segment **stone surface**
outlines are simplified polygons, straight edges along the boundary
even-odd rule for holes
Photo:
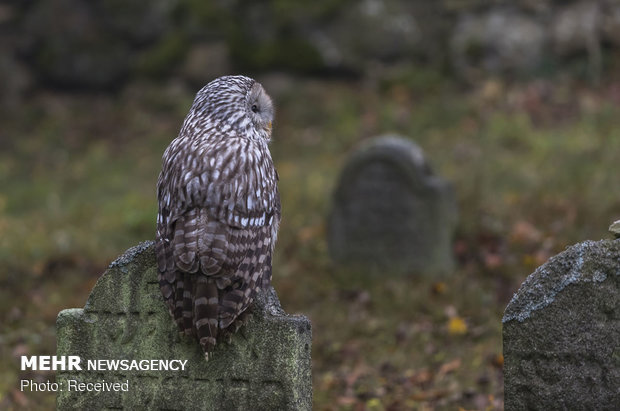
[[[527,278],[506,308],[503,320],[505,410],[539,409],[604,410],[617,409],[620,399],[620,240],[605,240],[596,242],[588,241],[573,246],[548,261]]]
[[[555,51],[562,55],[569,55],[585,51],[590,52],[590,49],[600,47],[599,37],[599,33],[602,22],[602,14],[598,3],[590,1],[582,1],[567,6],[555,15],[550,26],[552,43]]]
[[[618,220],[616,221],[610,225],[609,230],[616,238],[620,238],[620,220]]]
[[[57,317],[57,355],[79,355],[84,365],[88,359],[141,360],[188,360],[185,371],[66,371],[57,373],[57,382],[64,384],[71,378],[83,383],[91,381],[122,382],[129,380],[129,390],[125,392],[59,392],[57,399],[58,409],[77,409],[236,410],[274,410],[278,409],[312,410],[311,351],[311,324],[304,316],[288,316],[282,311],[274,288],[259,296],[254,306],[252,319],[233,336],[230,344],[220,343],[209,363],[205,361],[198,343],[194,340],[180,336],[166,309],[159,292],[153,242],[145,242],[133,248],[113,262],[94,287],[84,308],[64,310]]]
[[[385,271],[427,273],[448,273],[453,268],[452,237],[456,222],[457,209],[451,187],[443,180],[433,174],[420,148],[411,141],[395,136],[386,136],[370,140],[356,151],[345,166],[334,194],[332,210],[329,222],[328,238],[330,253],[335,260],[358,268],[381,272]]]
[[[553,53],[561,57],[568,57],[583,54],[588,56],[588,69],[590,76],[594,79],[599,79],[602,67],[601,27],[603,23],[603,15],[599,3],[590,1],[582,1],[565,7],[552,19],[550,27]]]
[[[436,5],[426,2],[423,6],[416,2],[382,1],[367,1],[353,3],[341,9],[337,17],[327,24],[312,27],[310,39],[320,54],[326,66],[346,68],[353,71],[363,70],[372,61],[389,61],[411,58],[424,53],[425,39],[424,34],[431,35],[423,26],[429,13],[434,18],[440,17]]]

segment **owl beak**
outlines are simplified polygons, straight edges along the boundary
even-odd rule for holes
[[[267,131],[271,133],[272,129],[272,123],[273,122],[269,121],[266,126],[265,128],[266,130]]]

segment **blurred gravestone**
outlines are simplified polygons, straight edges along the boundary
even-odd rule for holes
[[[453,268],[452,239],[456,223],[457,209],[451,187],[442,179],[434,175],[426,161],[422,150],[411,141],[395,136],[386,136],[373,139],[362,146],[351,156],[344,169],[334,195],[333,206],[329,222],[328,237],[330,253],[337,262],[372,271],[418,272],[435,274],[448,272]]]
[[[312,410],[311,360],[310,356],[311,328],[309,320],[302,316],[288,316],[282,310],[273,287],[267,293],[260,293],[254,306],[252,319],[233,336],[230,344],[220,343],[209,362],[205,361],[199,344],[194,340],[180,336],[167,311],[159,292],[156,265],[152,241],[134,247],[114,262],[98,281],[90,295],[84,309],[68,309],[59,313],[57,321],[57,355],[72,355],[81,357],[82,371],[58,371],[57,379],[64,391],[58,392],[57,409],[146,409],[169,410],[215,409],[220,410],[272,410],[279,409]],[[86,369],[87,360],[188,360],[184,370],[174,371],[141,370],[121,371],[90,371]],[[84,384],[92,382],[121,383],[128,381],[128,391],[68,391],[70,379]]]
[[[506,308],[503,320],[505,410],[541,409],[608,410],[617,409],[620,404],[620,240],[605,240],[600,242],[587,241],[571,247],[548,261],[527,278]]]

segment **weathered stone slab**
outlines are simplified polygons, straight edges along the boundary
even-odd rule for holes
[[[179,335],[165,307],[159,291],[156,265],[152,242],[145,242],[133,248],[113,262],[94,287],[84,309],[71,309],[60,312],[57,319],[57,355],[76,355],[82,358],[82,371],[59,371],[56,377],[64,391],[58,393],[57,409],[243,410],[312,410],[311,351],[311,323],[306,317],[285,315],[274,289],[260,294],[254,306],[252,319],[233,336],[230,344],[222,343],[218,345],[211,359],[207,363],[197,341]],[[184,371],[136,371],[89,371],[84,368],[88,359],[137,360],[188,360]],[[71,392],[67,390],[69,379],[81,382],[128,382],[128,391]]]
[[[420,148],[411,141],[395,136],[384,136],[372,140],[360,147],[351,157],[345,166],[334,194],[332,210],[329,221],[328,238],[330,253],[335,261],[360,268],[381,272],[385,271],[427,273],[435,274],[450,272],[453,267],[452,240],[457,218],[457,208],[451,186],[433,173]]]
[[[548,261],[527,278],[506,308],[503,320],[505,410],[616,410],[620,405],[620,240],[588,241],[573,246]]]

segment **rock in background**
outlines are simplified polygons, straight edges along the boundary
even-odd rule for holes
[[[596,242],[588,241],[573,246],[548,261],[527,278],[506,308],[503,320],[505,410],[544,409],[577,409],[589,410],[616,409],[620,401],[620,240],[605,240]]]

